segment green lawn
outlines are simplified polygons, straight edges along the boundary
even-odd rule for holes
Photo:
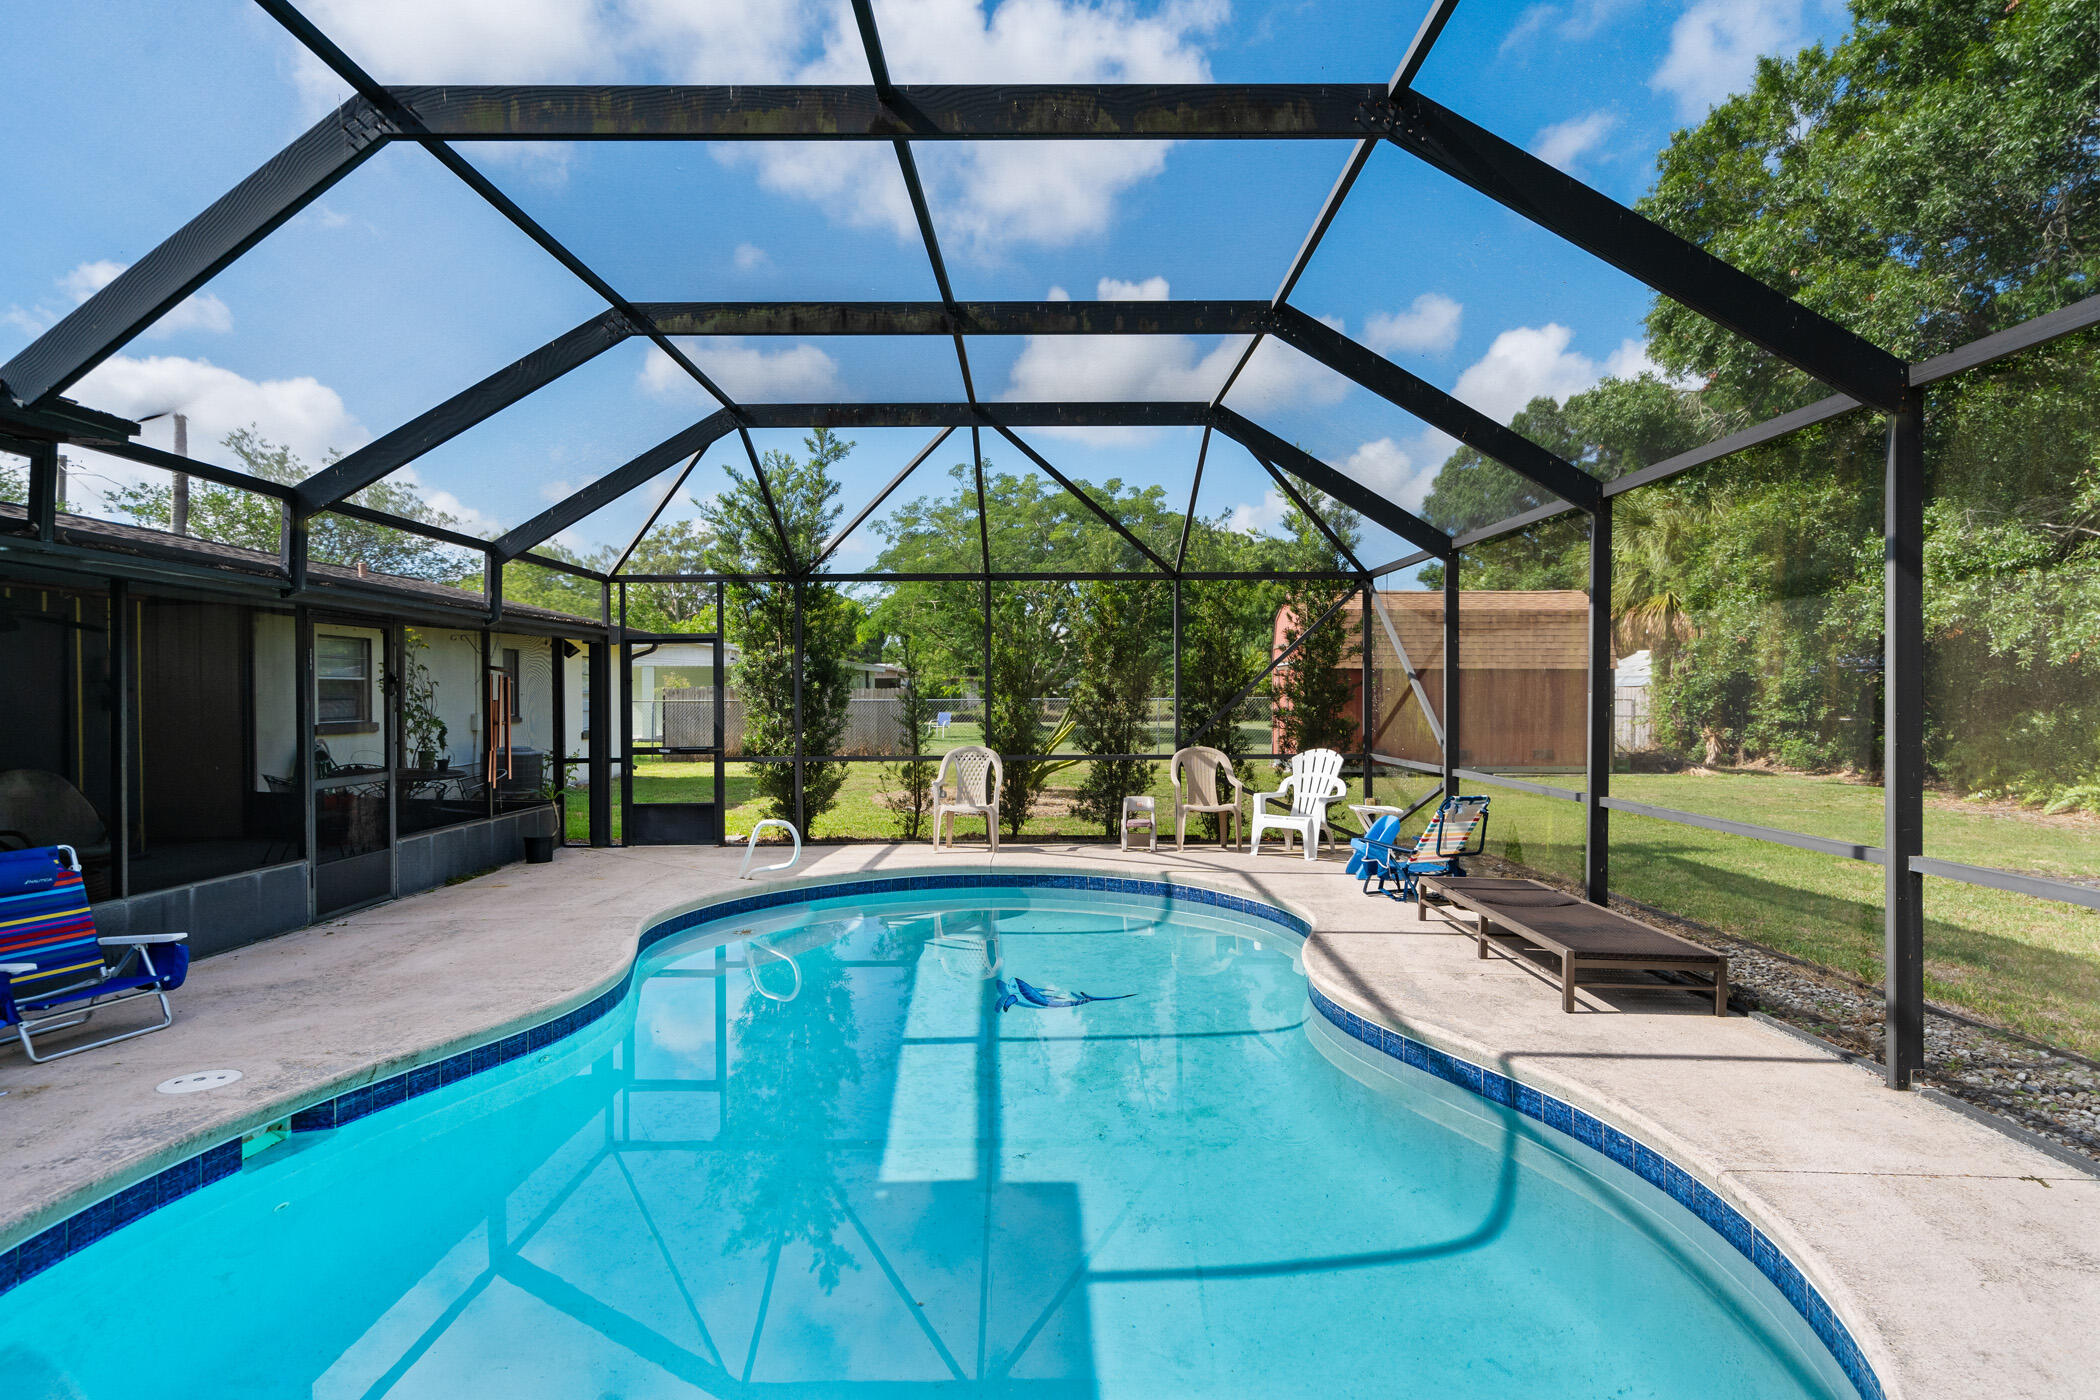
[[[1873,983],[1880,979],[1882,872],[1878,866],[1625,813],[1613,813],[1612,882],[1616,893]],[[1927,877],[1926,990],[1933,1001],[2100,1058],[2100,911]],[[1763,774],[1618,774],[1614,794],[1636,801],[1876,846],[1881,838],[1881,790],[1837,779]],[[1926,851],[1945,860],[2089,879],[2100,870],[2100,821],[2048,817],[1935,797],[1927,802]],[[1582,814],[1573,802],[1493,787],[1488,849],[1497,857],[1572,882],[1582,871]],[[853,763],[836,807],[814,821],[811,839],[900,839],[901,819],[883,806],[884,764]],[[710,766],[646,761],[637,764],[637,800],[706,801],[714,797]],[[1021,839],[1100,835],[1068,812],[1077,768],[1056,777]],[[727,765],[728,829],[741,835],[763,812],[748,764]],[[1404,802],[1428,790],[1427,774],[1378,780],[1379,800]],[[1164,814],[1172,809],[1164,759],[1152,787]],[[584,839],[583,803],[570,802],[569,835]],[[1249,763],[1251,786],[1274,786],[1266,762]],[[1580,775],[1548,775],[1539,781],[1574,787]],[[950,743],[973,742],[975,735],[956,725]]]
[[[1645,817],[1612,814],[1612,888],[1622,895],[1873,983],[1881,979],[1883,871],[1874,865]],[[2100,911],[1929,877],[1925,881],[1926,994],[1937,1003],[2100,1058]],[[1762,774],[1614,775],[1613,793],[1640,802],[1872,845],[1881,839],[1881,789],[1836,779]],[[2053,818],[1937,797],[1927,800],[1925,849],[1929,855],[1979,865],[2088,879],[2100,870],[2100,824],[2084,818]],[[1576,804],[1491,787],[1490,852],[1568,880],[1581,876],[1581,831]]]

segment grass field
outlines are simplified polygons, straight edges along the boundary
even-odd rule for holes
[[[1612,814],[1612,886],[1616,893],[1870,982],[1880,980],[1882,899],[1881,867],[1651,818]],[[2100,911],[1927,877],[1926,992],[1934,1001],[2093,1057],[2100,1057]],[[1615,774],[1613,793],[1629,800],[1870,845],[1881,842],[1881,791],[1876,787],[1830,778],[1759,774]],[[2044,818],[2035,813],[1935,797],[1927,802],[1925,852],[1943,859],[2077,879],[2100,875],[2100,821],[2082,817]],[[1500,858],[1569,880],[1582,875],[1581,814],[1576,803],[1492,787],[1489,850]],[[881,763],[853,763],[835,807],[812,822],[811,839],[900,839],[902,820],[881,804],[888,786]],[[644,761],[636,764],[637,801],[710,801],[714,795],[710,766]],[[1055,777],[1020,839],[1100,836],[1068,810],[1079,769]],[[742,834],[764,812],[748,764],[726,768],[729,831]],[[1426,774],[1377,780],[1378,800],[1404,803],[1428,790]],[[1171,839],[1171,797],[1163,758],[1153,786]],[[1247,778],[1258,789],[1275,784],[1265,762],[1255,761]],[[583,839],[583,803],[570,802],[569,836]],[[1577,786],[1579,774],[1539,779],[1552,785]],[[1354,827],[1338,803],[1337,825]],[[956,727],[949,742],[973,742]],[[1360,800],[1355,781],[1345,802]]]
[[[1883,872],[1880,866],[1624,813],[1613,813],[1611,881],[1613,892],[1873,983],[1881,979]],[[1929,877],[1925,879],[1926,992],[1932,1001],[2100,1059],[2100,911]],[[1614,775],[1614,795],[1645,803],[1871,845],[1881,844],[1881,789],[1836,779],[1764,774]],[[2100,873],[2100,823],[1935,798],[1927,801],[1926,854],[1966,863],[2081,879]],[[1563,878],[1580,879],[1581,829],[1576,803],[1491,788],[1490,853]]]

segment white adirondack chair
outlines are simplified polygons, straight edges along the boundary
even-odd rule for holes
[[[1284,850],[1287,854],[1290,832],[1300,835],[1306,862],[1316,860],[1319,839],[1325,834],[1327,805],[1345,795],[1347,787],[1340,775],[1343,756],[1334,750],[1314,749],[1293,756],[1290,773],[1274,792],[1255,794],[1250,846],[1250,853],[1260,854],[1263,831],[1275,828],[1283,833]],[[1288,810],[1277,812],[1268,811],[1271,802],[1281,805],[1288,796]]]
[[[1236,844],[1241,832],[1242,811],[1239,797],[1246,789],[1233,772],[1231,758],[1215,748],[1198,746],[1179,749],[1170,759],[1170,781],[1174,797],[1174,824],[1177,851],[1184,848],[1188,818],[1193,814],[1212,814],[1217,817],[1220,847]],[[1231,801],[1221,801],[1220,777],[1231,787]],[[1231,836],[1227,838],[1228,818]]]
[[[962,746],[945,754],[936,775],[933,817],[933,842],[935,851],[942,848],[945,822],[948,847],[953,848],[953,819],[957,816],[980,816],[986,821],[989,850],[996,854],[999,842],[999,803],[1004,771],[998,754],[983,746]],[[954,774],[954,796],[950,795],[950,773]]]

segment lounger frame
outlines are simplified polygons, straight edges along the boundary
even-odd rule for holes
[[[1474,933],[1478,958],[1485,960],[1498,933],[1558,958],[1563,1012],[1572,1014],[1576,1009],[1576,990],[1680,991],[1712,999],[1714,1015],[1726,1015],[1729,990],[1728,957],[1598,905],[1588,905],[1629,926],[1669,939],[1697,957],[1662,960],[1595,953],[1572,948],[1550,935],[1529,927],[1509,910],[1469,896],[1462,888],[1453,888],[1446,876],[1422,875],[1419,884],[1421,895],[1431,894],[1476,914],[1480,919]],[[1598,970],[1661,973],[1707,974],[1709,982],[1606,982],[1581,980],[1581,972]],[[1428,899],[1417,897],[1417,921],[1428,917]],[[1536,881],[1527,882],[1542,891],[1552,891],[1552,887]]]

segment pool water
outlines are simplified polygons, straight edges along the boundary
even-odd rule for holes
[[[1518,1116],[1369,1052],[1310,1011],[1293,936],[1269,921],[1165,900],[1019,888],[822,901],[682,933],[647,954],[624,1005],[568,1042],[331,1132],[303,1134],[251,1158],[240,1173],[143,1218],[0,1297],[0,1375],[10,1400],[50,1397],[565,1397],[1040,1395],[1047,1397],[1844,1397],[1852,1391],[1779,1293],[1684,1210],[1628,1173]],[[1017,982],[1055,1002],[1072,992],[1119,999],[1038,1008]]]

